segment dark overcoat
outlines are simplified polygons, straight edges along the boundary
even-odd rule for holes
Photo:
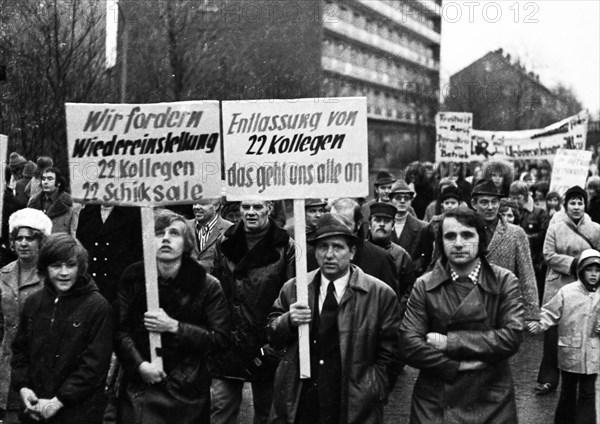
[[[217,252],[214,265],[214,274],[220,281],[227,300],[227,306],[232,321],[233,333],[233,341],[223,354],[211,358],[211,371],[215,377],[254,381],[272,381],[279,357],[268,345],[265,329],[268,314],[284,283],[295,276],[295,253],[294,242],[286,231],[276,226],[274,221],[270,220],[270,228],[264,237],[251,250],[247,249],[243,221],[229,228],[217,243]]]
[[[339,304],[337,318],[339,330],[342,376],[341,423],[356,424],[374,424],[383,423],[383,406],[398,376],[398,331],[400,320],[396,295],[388,285],[364,272],[355,265],[351,265],[351,273],[348,285]],[[297,329],[291,326],[289,320],[289,306],[296,301],[296,280],[292,279],[283,287],[270,315],[268,330],[271,343],[276,347],[287,348],[276,373],[274,385],[274,401],[269,422],[276,424],[293,424],[296,416],[303,380],[299,380],[298,347]],[[308,303],[314,305],[316,283],[321,279],[319,269],[308,273]]]
[[[210,378],[207,367],[207,355],[209,351],[217,351],[224,346],[230,330],[224,297],[218,281],[192,259],[184,257],[176,277],[167,280],[159,279],[159,305],[171,317],[179,321],[177,334],[161,333],[163,368],[168,377],[158,385],[148,385],[141,378],[138,372],[139,365],[145,361],[151,362],[148,334],[143,322],[146,305],[145,276],[143,262],[136,263],[126,270],[119,284],[118,299],[119,320],[117,329],[115,350],[124,370],[118,421],[123,424],[157,424],[206,422],[210,407]]]
[[[417,280],[409,301],[400,332],[400,347],[401,355],[408,365],[421,369],[414,387],[410,422],[427,424],[460,423],[513,424],[517,422],[514,388],[508,359],[517,352],[521,342],[524,322],[523,310],[517,278],[511,272],[483,261],[477,286],[458,304],[454,304],[446,290],[452,283],[447,266],[439,260],[432,271]],[[429,331],[447,335],[447,348],[444,352],[426,343],[426,335]],[[487,363],[486,368],[476,371],[458,371],[461,360],[479,360]]]
[[[99,293],[95,284],[87,275],[79,278],[66,294],[59,295],[49,281],[44,283],[44,288],[27,298],[22,311],[19,328],[13,346],[12,369],[12,386],[16,390],[26,387],[34,391],[38,398],[50,399],[56,396],[64,405],[55,416],[46,422],[52,424],[101,424],[106,403],[104,393],[106,376],[109,368],[112,349],[113,316],[110,305]],[[23,416],[23,424],[36,422]]]
[[[80,212],[76,236],[89,253],[89,266],[88,271],[95,281],[102,295],[112,304],[116,298],[118,282],[126,268],[136,262],[141,261],[143,257],[140,209],[136,207],[123,207],[115,206],[104,223],[101,217],[101,207],[97,205],[86,205]]]

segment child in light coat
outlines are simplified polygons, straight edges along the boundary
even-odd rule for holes
[[[562,382],[561,391],[555,415],[555,424],[569,423],[584,424],[596,424],[595,397],[595,381],[600,368],[600,324],[599,320],[600,296],[599,286],[600,278],[600,252],[593,249],[587,249],[582,252],[577,268],[578,280],[562,287],[553,298],[543,306],[540,322],[529,322],[528,329],[531,333],[538,334],[554,325],[558,325],[559,340],[558,345],[558,365],[561,370]]]

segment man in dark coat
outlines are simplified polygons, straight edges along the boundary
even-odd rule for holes
[[[486,234],[484,223],[475,212],[465,207],[459,207],[446,213],[440,224],[439,243],[444,248],[433,270],[416,281],[400,330],[400,352],[406,363],[421,370],[414,387],[410,422],[427,424],[437,422],[474,422],[490,424],[512,424],[517,422],[514,388],[508,359],[517,352],[521,342],[524,323],[523,310],[517,278],[510,271],[488,263],[485,256]]]
[[[193,204],[192,208],[195,218],[187,221],[195,236],[195,245],[192,254],[192,258],[205,268],[207,272],[212,273],[216,251],[216,243],[218,238],[233,224],[220,216],[221,203],[220,199],[201,199]]]
[[[359,239],[348,227],[343,217],[327,213],[320,218],[319,227],[309,243],[316,244],[316,252],[319,269],[308,273],[308,304],[296,301],[296,282],[293,278],[283,287],[269,317],[268,333],[272,344],[285,350],[285,355],[278,368],[275,383],[275,394],[270,423],[327,424],[351,423],[356,424],[383,424],[383,406],[394,385],[398,372],[398,338],[399,316],[396,295],[385,283],[364,273],[361,269],[351,264]],[[311,376],[310,380],[300,380],[298,372],[298,325],[311,324],[310,338]]]
[[[394,183],[391,192],[391,204],[395,206],[397,210],[395,220],[394,233],[393,231],[391,241],[397,244],[408,252],[412,258],[417,276],[421,275],[429,264],[431,258],[433,246],[433,241],[428,230],[428,224],[416,218],[409,213],[414,193],[404,180],[399,180]]]
[[[353,257],[352,262],[360,268],[367,274],[379,279],[387,284],[399,295],[399,285],[395,262],[391,254],[380,247],[367,240],[365,235],[362,232],[362,225],[363,219],[360,206],[355,200],[348,198],[341,198],[334,201],[332,207],[331,212],[336,213],[344,217],[351,227],[351,231],[360,239],[356,246],[356,253]],[[309,245],[307,248],[307,258],[308,272],[318,268],[314,247]]]
[[[391,241],[392,234],[394,230],[394,221],[396,209],[392,204],[378,202],[371,205],[371,211],[369,220],[370,230],[367,239],[376,245],[383,248],[392,255],[395,262],[399,285],[400,314],[403,315],[405,310],[406,304],[416,278],[412,259],[406,250]]]
[[[207,354],[222,349],[231,332],[225,299],[219,282],[190,257],[194,244],[194,236],[183,217],[165,209],[155,216],[155,239],[158,280],[159,309],[147,311],[144,263],[139,261],[126,270],[119,284],[118,293],[119,320],[115,338],[116,342],[115,349],[124,371],[117,418],[120,424],[141,423],[147,424],[204,423],[210,421],[210,377],[207,367]],[[162,346],[160,355],[163,362],[162,367],[150,358],[149,332],[160,333]]]
[[[547,268],[543,256],[543,245],[549,221],[545,210],[534,205],[534,201],[526,184],[520,181],[516,181],[511,184],[509,191],[510,196],[517,204],[520,218],[519,222],[514,223],[520,226],[525,232],[529,241],[531,255],[537,284],[539,300],[541,302],[543,295],[545,277]]]
[[[240,207],[242,219],[238,224],[229,228],[217,243],[214,274],[220,281],[225,294],[232,322],[234,339],[224,353],[211,357],[212,387],[211,424],[236,423],[241,402],[244,381],[251,381],[253,395],[254,423],[266,424],[272,400],[274,375],[279,359],[277,353],[269,346],[265,331],[268,314],[284,283],[295,275],[295,251],[293,239],[269,217],[273,206],[271,201],[242,201]]]
[[[90,255],[89,272],[96,282],[101,293],[112,305],[116,299],[118,282],[126,268],[132,264],[141,261],[143,257],[142,246],[141,218],[139,208],[114,206],[87,205],[80,211],[76,235],[77,239],[81,242]]]

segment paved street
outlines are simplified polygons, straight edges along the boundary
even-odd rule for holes
[[[515,383],[517,405],[520,424],[545,424],[553,422],[555,405],[558,399],[558,394],[554,393],[544,396],[535,396],[533,391],[542,350],[542,335],[536,336],[526,335],[519,353],[511,360],[513,376]],[[399,424],[408,423],[410,408],[410,398],[413,386],[418,374],[417,370],[407,367],[404,372],[399,378],[398,383],[385,410],[385,424]],[[249,387],[245,387],[244,402],[242,409],[240,424],[252,424],[252,418]],[[600,388],[597,383],[597,405]]]

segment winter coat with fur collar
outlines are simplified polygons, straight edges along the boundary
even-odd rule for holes
[[[243,221],[229,228],[217,242],[216,255],[212,274],[219,279],[226,297],[233,328],[233,341],[225,353],[211,359],[211,372],[217,377],[238,379],[250,381],[259,380],[272,380],[278,361],[274,352],[268,345],[265,328],[267,323],[267,317],[284,283],[295,276],[295,252],[294,243],[285,230],[277,227],[271,219],[268,233],[249,251],[247,246]]]

